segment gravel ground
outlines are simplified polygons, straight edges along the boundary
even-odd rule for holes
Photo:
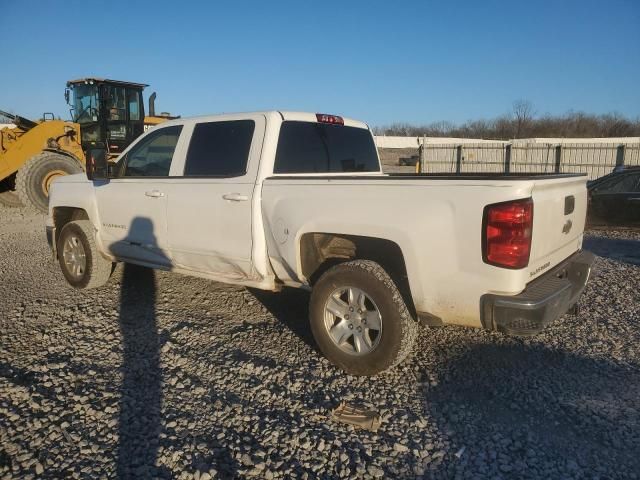
[[[592,231],[585,243],[598,254],[597,273],[587,288],[580,317],[565,316],[539,336],[525,340],[476,330],[451,327],[422,329],[414,356],[397,370],[375,378],[354,378],[335,370],[315,350],[306,328],[307,295],[301,292],[265,293],[128,266],[119,266],[107,287],[82,293],[68,288],[45,246],[42,217],[0,207],[0,478],[239,478],[378,478],[637,478],[640,473],[640,233]],[[329,421],[330,411],[344,400],[380,411],[383,422],[376,434]]]

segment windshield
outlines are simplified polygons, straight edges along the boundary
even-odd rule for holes
[[[74,97],[74,101],[73,105],[74,111],[74,121],[78,123],[83,123],[98,122],[98,89],[97,85],[80,84],[73,87]]]

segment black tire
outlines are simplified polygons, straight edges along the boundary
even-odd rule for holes
[[[32,208],[42,213],[47,213],[48,207],[48,188],[55,175],[68,175],[82,173],[83,170],[79,162],[72,158],[61,154],[45,151],[29,159],[19,170],[16,177],[16,189],[20,199],[24,205]]]
[[[0,182],[0,204],[9,207],[20,207],[23,205],[20,199],[15,190],[15,179],[16,175],[14,174]]]
[[[322,275],[313,288],[310,303],[310,320],[312,332],[320,350],[330,362],[352,375],[375,375],[399,364],[410,354],[416,339],[418,330],[418,324],[412,317],[397,286],[386,271],[377,263],[367,260],[356,260],[334,266]],[[345,287],[354,287],[365,293],[371,303],[380,313],[382,328],[370,352],[356,354],[345,352],[331,337],[325,324],[325,307],[332,293]]]
[[[101,256],[97,249],[95,237],[95,230],[92,224],[89,220],[78,220],[67,223],[62,229],[58,237],[57,244],[57,250],[60,267],[68,283],[75,288],[80,289],[88,289],[100,287],[106,283],[109,279],[113,270],[113,263]],[[65,252],[65,244],[70,241],[74,244],[80,246],[85,256],[85,267],[79,272],[74,273],[66,261]]]

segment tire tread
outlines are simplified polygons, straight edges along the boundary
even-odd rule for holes
[[[359,278],[368,278],[378,284],[378,291],[389,295],[386,300],[387,308],[392,308],[398,316],[394,315],[396,328],[399,327],[399,340],[388,354],[377,358],[374,364],[359,362],[345,363],[344,359],[338,357],[334,358],[331,349],[321,348],[329,360],[349,373],[357,375],[374,375],[395,367],[404,361],[411,353],[418,334],[418,324],[411,314],[399,289],[394,281],[385,269],[374,261],[361,259],[344,262],[332,267],[323,274],[315,285],[312,293],[310,314],[314,335],[323,335],[316,339],[320,345],[325,343],[324,334],[319,326],[322,321],[318,318],[320,305],[324,303],[325,288],[325,282],[334,283],[339,276],[350,276],[357,271]]]
[[[407,306],[396,284],[384,268],[374,261],[366,260],[355,260],[342,265],[357,269],[361,269],[371,274],[384,284],[392,294],[394,304],[396,304],[401,322],[402,334],[402,342],[394,360],[391,361],[390,369],[398,365],[408,358],[411,353],[418,335],[418,324],[411,315]]]
[[[34,190],[34,186],[35,177],[39,172],[42,165],[48,163],[52,164],[56,161],[61,167],[65,167],[68,170],[69,174],[82,172],[82,167],[77,161],[68,156],[48,151],[45,151],[32,157],[23,164],[16,174],[16,191],[22,204],[40,213],[46,213],[46,208],[41,204],[41,200],[38,196],[38,192]]]
[[[62,238],[64,231],[68,226],[73,225],[79,228],[85,236],[89,248],[90,260],[90,267],[88,273],[89,279],[85,286],[76,286],[76,288],[85,289],[91,289],[103,286],[109,279],[113,270],[113,263],[102,256],[97,247],[95,236],[95,230],[93,224],[88,220],[76,220],[66,224],[61,231],[60,238]],[[57,255],[61,255],[60,249]]]

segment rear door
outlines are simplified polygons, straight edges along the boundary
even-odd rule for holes
[[[131,259],[162,266],[169,266],[171,262],[168,254],[167,223],[167,188],[171,164],[183,127],[174,125],[155,129],[132,147],[119,162],[120,177],[94,183],[101,225],[100,234],[103,244],[116,256],[123,259]]]
[[[252,277],[252,202],[265,129],[266,120],[263,115],[256,114],[212,121],[199,121],[189,125],[190,139],[178,178],[174,178],[168,190],[168,245],[174,266],[233,280],[245,280]]]

